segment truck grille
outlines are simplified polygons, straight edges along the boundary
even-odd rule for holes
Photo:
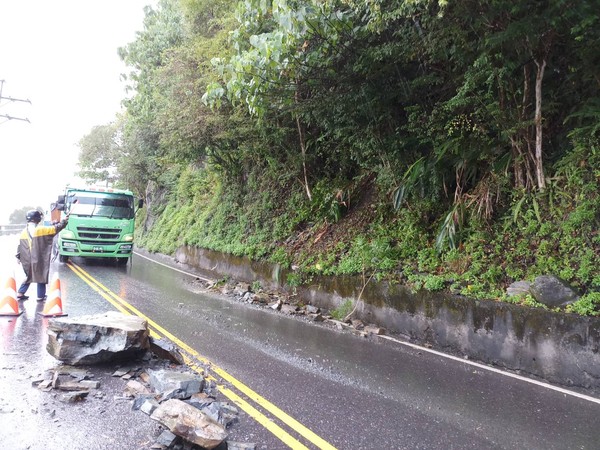
[[[102,243],[102,242],[107,243],[111,241],[115,242],[118,241],[121,233],[121,228],[100,228],[78,227],[77,229],[79,237],[87,244]]]

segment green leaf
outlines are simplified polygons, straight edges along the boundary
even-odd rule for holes
[[[393,206],[395,210],[399,210],[403,202],[406,190],[406,185],[402,184],[396,188],[393,194]]]

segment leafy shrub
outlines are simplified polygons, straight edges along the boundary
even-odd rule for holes
[[[595,292],[582,296],[580,299],[566,307],[566,312],[573,313],[585,316],[596,316],[600,315],[599,306],[600,308],[600,292]]]
[[[338,320],[342,320],[352,311],[353,307],[353,303],[351,300],[347,299],[335,309],[331,312],[332,317]]]
[[[439,291],[443,289],[445,284],[444,278],[440,276],[431,275],[431,276],[426,277],[424,283],[424,288],[430,291]]]

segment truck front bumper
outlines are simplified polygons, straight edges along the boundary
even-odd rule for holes
[[[63,256],[96,257],[116,257],[118,258],[131,256],[133,249],[133,242],[107,243],[84,244],[73,240],[59,239],[59,254]]]

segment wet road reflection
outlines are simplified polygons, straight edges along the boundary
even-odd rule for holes
[[[155,436],[156,423],[146,416],[142,417],[134,415],[128,402],[113,399],[115,394],[122,395],[123,386],[110,376],[115,367],[96,368],[91,374],[102,384],[98,397],[89,396],[87,400],[76,405],[60,401],[61,392],[43,392],[31,384],[40,379],[47,370],[62,366],[46,351],[48,318],[38,314],[44,311],[44,302],[36,302],[36,287],[34,283],[29,288],[30,299],[17,302],[23,313],[18,316],[0,316],[0,450],[66,450],[147,449]],[[3,287],[7,278],[14,277],[18,288],[24,277],[21,266],[17,264],[14,255],[18,240],[18,236],[1,236],[0,241],[0,276]],[[87,301],[74,301],[77,296],[69,281],[61,285],[63,309],[70,316],[90,309]],[[66,267],[56,262],[51,267],[51,276],[57,273],[63,278]],[[97,313],[111,308],[98,300],[95,304]],[[102,394],[112,393],[107,397]]]
[[[595,448],[600,437],[596,424],[600,405],[572,397],[413,348],[367,339],[235,301],[203,290],[192,274],[183,274],[136,256],[130,265],[119,267],[101,261],[73,259],[74,266],[55,263],[52,268],[60,274],[63,308],[71,316],[98,313],[118,308],[115,298],[132,306],[187,345],[331,444],[339,449],[408,448],[489,448],[540,449]],[[43,399],[25,386],[6,388],[14,373],[4,368],[30,358],[42,367],[56,363],[45,351],[47,320],[35,313],[42,306],[33,300],[23,302],[25,311],[19,318],[7,320],[0,318],[0,382],[0,408],[22,407],[25,391],[30,408],[44,409]],[[245,414],[231,432],[243,442],[249,438],[269,449],[286,448],[279,440]],[[18,271],[9,260],[4,272]],[[19,414],[7,414],[14,425]],[[15,254],[6,248],[2,254]],[[316,448],[305,439],[308,448]],[[77,428],[70,433],[77,437]]]
[[[33,359],[43,362],[45,366],[49,367],[57,362],[44,350],[47,339],[46,329],[48,319],[40,315],[44,308],[44,302],[36,302],[35,295],[35,284],[31,284],[28,294],[34,293],[28,300],[19,300],[17,304],[22,314],[14,317],[6,316],[0,317],[0,332],[1,340],[0,345],[4,351],[0,356],[0,366],[3,366],[3,357],[7,352],[15,354],[19,349],[28,350],[19,353],[23,359]],[[24,280],[25,276],[21,266],[14,256],[18,242],[18,236],[1,236],[0,241],[0,274],[2,278],[2,287],[10,277],[14,278],[17,289]],[[57,266],[53,266],[53,270],[58,270]]]

